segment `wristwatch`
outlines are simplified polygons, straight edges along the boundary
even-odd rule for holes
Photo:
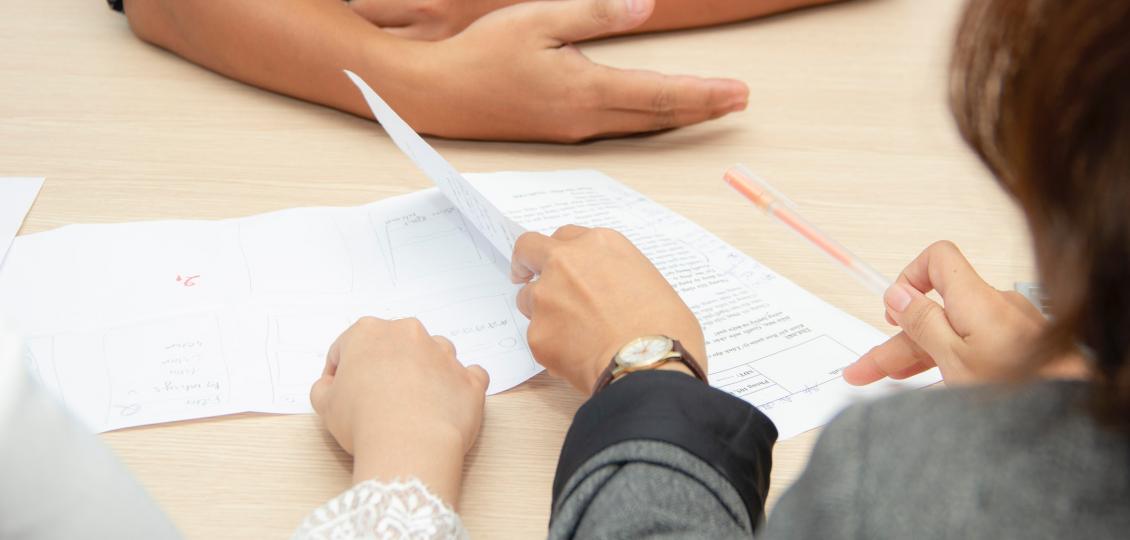
[[[608,366],[597,379],[593,390],[594,394],[606,387],[621,374],[653,369],[672,361],[679,361],[686,365],[695,377],[706,383],[708,378],[702,368],[689,352],[678,341],[666,336],[656,335],[637,338],[625,345],[616,353]]]

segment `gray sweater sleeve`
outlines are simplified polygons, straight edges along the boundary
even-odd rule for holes
[[[709,538],[722,540],[752,537],[753,525],[738,493],[724,477],[709,465],[683,449],[664,442],[637,440],[618,444],[602,451],[583,465],[566,487],[568,495],[558,506],[550,527],[549,538]]]
[[[671,372],[645,372],[634,374],[598,393],[578,411],[563,446],[554,485],[549,538],[750,538],[761,517],[768,487],[771,452],[777,433],[771,421],[748,403],[710,387],[689,376]]]
[[[86,430],[37,384],[24,375],[14,396],[17,407],[0,420],[0,503],[0,538],[16,540],[99,538],[160,540],[181,537],[173,525],[127,470],[98,438]]]

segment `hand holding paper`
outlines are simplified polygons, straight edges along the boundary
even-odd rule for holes
[[[678,340],[705,369],[708,363],[702,330],[695,316],[657,269],[625,236],[612,230],[566,225],[556,230],[551,237],[532,232],[520,238],[514,256],[515,280],[528,280],[532,271],[540,274],[539,280],[526,284],[518,294],[518,307],[531,322],[528,333],[530,347],[536,359],[552,373],[565,379],[584,394],[592,392],[598,377],[618,350],[631,340],[642,336],[663,335]]]

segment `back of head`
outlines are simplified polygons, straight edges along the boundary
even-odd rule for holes
[[[1049,359],[1079,346],[1092,358],[1095,412],[1107,423],[1130,428],[1130,206],[1130,2],[1122,0],[970,0],[961,24],[954,54],[951,77],[952,108],[962,134],[1023,209],[1032,232],[1040,275],[1054,314],[1043,341],[1041,359]]]

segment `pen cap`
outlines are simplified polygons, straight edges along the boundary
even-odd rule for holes
[[[756,206],[789,229],[831,260],[843,268],[869,290],[877,294],[882,294],[890,286],[890,281],[800,215],[795,204],[765,181],[756,176],[744,166],[739,164],[726,171],[724,178],[727,183]]]
[[[763,179],[751,171],[744,164],[738,164],[725,171],[724,178],[728,184],[760,208],[768,212],[771,206],[776,205],[786,206],[793,210],[797,208],[794,202]]]

